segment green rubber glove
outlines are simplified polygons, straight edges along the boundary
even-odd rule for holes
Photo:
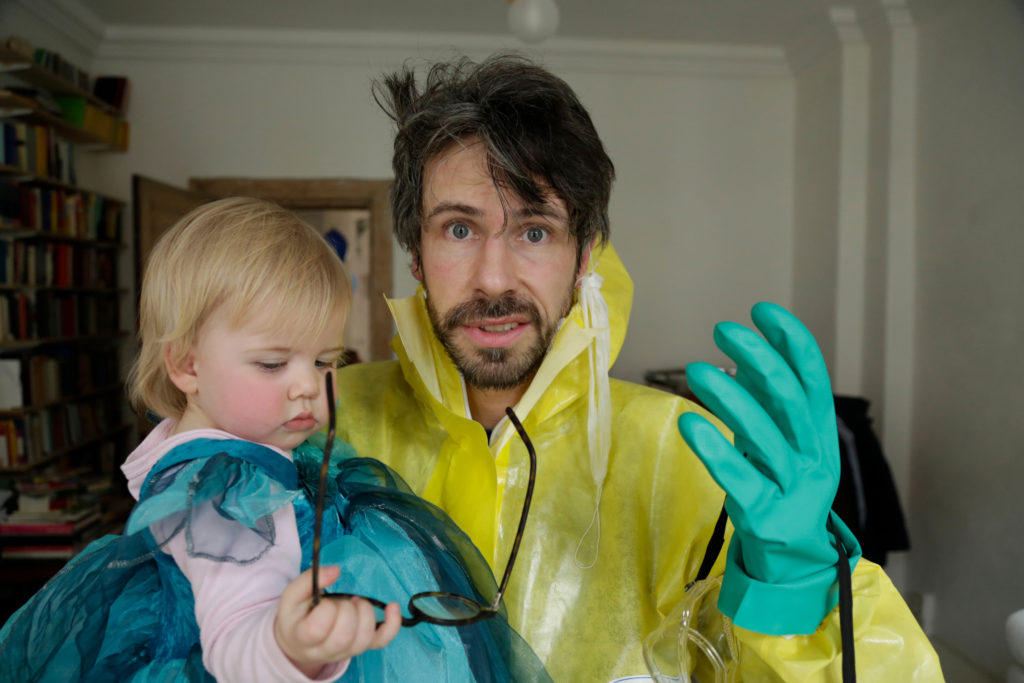
[[[685,413],[677,421],[680,433],[727,495],[725,506],[735,530],[729,549],[718,608],[742,628],[772,635],[811,634],[838,601],[836,540],[827,527],[829,519],[849,555],[851,570],[861,555],[857,539],[831,510],[840,478],[840,460],[834,402],[826,366],[814,338],[799,320],[779,306],[763,302],[753,307],[751,318],[764,337],[741,325],[724,321],[715,327],[715,344],[737,364],[736,380],[707,363],[691,363],[686,370],[690,390],[734,432],[734,446],[711,423],[696,413]]]

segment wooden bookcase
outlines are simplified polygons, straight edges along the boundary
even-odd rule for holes
[[[19,497],[31,492],[37,501],[45,501],[50,488],[55,501],[72,496],[72,507],[89,508],[88,523],[70,523],[71,533],[56,533],[59,523],[37,533],[11,533],[14,522],[30,518],[11,515],[0,530],[0,622],[89,539],[119,528],[131,504],[118,468],[126,456],[134,427],[125,404],[122,354],[133,321],[121,319],[122,302],[130,291],[118,281],[120,259],[131,257],[124,244],[124,201],[81,187],[73,161],[78,153],[126,149],[128,125],[112,108],[76,84],[0,46],[0,70],[9,74],[0,90],[0,121],[4,134],[0,151],[0,495],[11,490],[7,508],[16,508]],[[84,121],[75,122],[53,107],[57,97],[71,97]]]

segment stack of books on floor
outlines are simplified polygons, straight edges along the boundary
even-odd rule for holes
[[[101,505],[102,497],[110,487],[102,481],[92,481],[71,478],[46,482],[23,482],[18,484],[18,508],[0,520],[0,557],[4,560],[64,560],[72,558],[91,541],[110,530]]]
[[[6,560],[23,559],[71,559],[91,540],[96,537],[101,515],[98,507],[92,506],[63,512],[45,513],[25,513],[18,511],[11,514],[6,521],[0,523],[0,557]]]

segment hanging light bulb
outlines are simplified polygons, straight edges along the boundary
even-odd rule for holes
[[[515,36],[524,42],[534,44],[542,42],[554,35],[557,29],[559,20],[559,9],[553,0],[509,0],[508,17],[509,28]]]

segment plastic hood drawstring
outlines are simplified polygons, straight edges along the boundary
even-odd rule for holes
[[[592,568],[598,559],[600,543],[600,505],[604,483],[607,472],[610,444],[611,409],[609,380],[610,358],[610,327],[608,306],[601,292],[603,277],[595,272],[596,264],[580,279],[579,295],[585,327],[595,331],[597,335],[588,347],[589,372],[588,395],[587,432],[591,473],[596,487],[595,511],[590,524],[578,543],[574,558],[577,567],[584,569]],[[590,532],[597,529],[592,558],[587,564],[580,561],[580,552]]]

